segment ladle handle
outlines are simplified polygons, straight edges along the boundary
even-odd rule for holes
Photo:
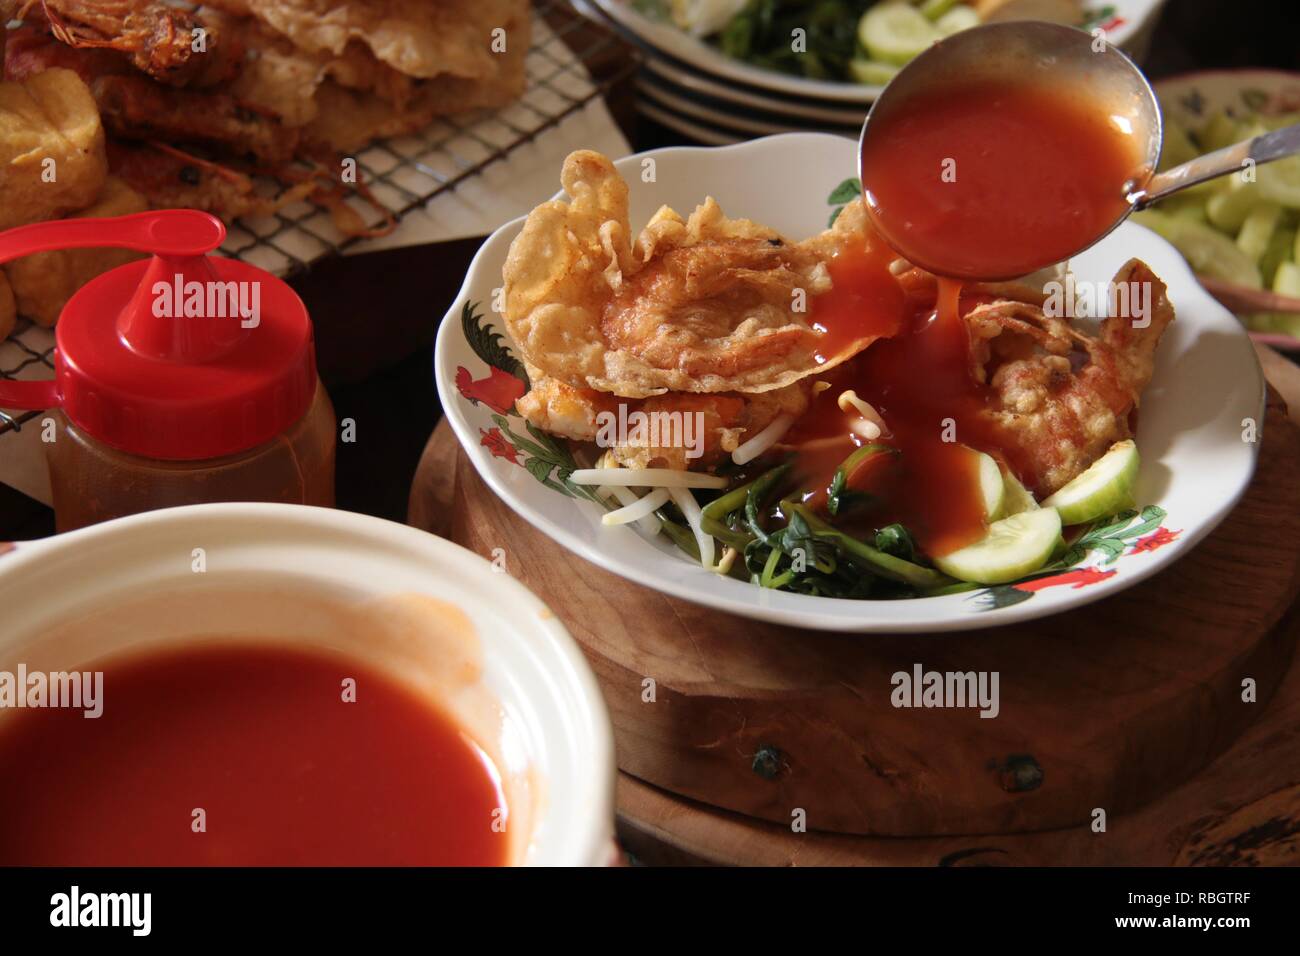
[[[1131,196],[1135,209],[1141,209],[1171,194],[1194,185],[1231,173],[1242,171],[1248,160],[1260,164],[1300,153],[1300,124],[1293,124],[1210,153],[1152,176],[1143,187]]]

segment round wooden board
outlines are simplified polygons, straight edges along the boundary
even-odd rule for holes
[[[1030,624],[939,637],[839,635],[800,631],[728,617],[631,584],[566,552],[519,519],[481,483],[447,434],[431,443],[412,490],[411,523],[437,531],[451,512],[451,538],[484,555],[504,548],[508,569],[549,603],[586,650],[610,705],[622,771],[621,810],[632,838],[691,813],[731,824],[698,823],[696,833],[789,832],[793,821],[832,841],[835,833],[901,836],[998,835],[1086,825],[1103,809],[1108,819],[1130,812],[1181,783],[1219,754],[1262,712],[1286,673],[1297,629],[1275,626],[1296,595],[1300,569],[1300,484],[1294,480],[1300,448],[1281,401],[1271,394],[1258,474],[1245,498],[1224,524],[1190,555],[1162,574],[1106,601]],[[895,709],[890,703],[891,675],[917,664],[926,670],[999,672],[1001,709],[997,719],[981,719],[974,709]],[[1242,701],[1242,681],[1256,682],[1255,701]],[[728,856],[695,848],[702,859]]]

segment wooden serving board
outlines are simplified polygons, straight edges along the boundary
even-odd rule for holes
[[[444,425],[431,441],[412,488],[411,524],[449,533],[453,539],[483,554],[504,547],[508,569],[548,602],[584,648],[602,684],[614,722],[621,769],[620,812],[625,838],[644,854],[646,844],[710,862],[791,862],[796,852],[825,861],[934,862],[973,845],[967,834],[1022,834],[1061,827],[1088,834],[1100,808],[1111,824],[1173,789],[1220,754],[1265,710],[1287,671],[1298,628],[1278,625],[1300,585],[1300,446],[1280,400],[1271,394],[1258,475],[1242,504],[1208,540],[1167,572],[1098,604],[1030,624],[943,636],[832,635],[759,624],[706,610],[626,582],[564,551],[519,519],[478,480]],[[890,705],[891,675],[919,663],[927,670],[999,671],[1001,713],[991,721],[968,709],[897,709]],[[891,842],[836,833],[939,838]],[[1256,682],[1255,702],[1242,701],[1242,680]],[[647,701],[646,679],[654,680],[654,701]]]

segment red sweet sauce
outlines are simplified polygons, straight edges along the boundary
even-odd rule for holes
[[[9,771],[0,793],[0,864],[86,866],[127,865],[493,865],[507,861],[506,834],[493,829],[494,810],[506,807],[495,767],[453,722],[413,692],[351,658],[282,647],[218,645],[110,660],[103,669],[103,716],[87,720],[80,709],[28,709],[8,711],[0,723],[0,766]],[[344,702],[342,681],[356,679],[356,702]],[[206,832],[194,832],[195,810],[204,810]]]
[[[833,290],[813,300],[812,323],[837,341],[865,332],[886,336],[846,363],[818,378],[831,383],[787,436],[786,442],[804,446],[800,459],[801,485],[813,490],[807,501],[821,506],[834,469],[862,440],[848,429],[852,418],[836,405],[840,393],[850,388],[879,411],[889,430],[880,440],[902,452],[850,477],[850,486],[877,495],[877,505],[861,520],[876,528],[897,521],[907,526],[930,555],[942,555],[980,539],[987,528],[973,449],[990,454],[1022,476],[1015,449],[979,414],[989,400],[989,389],[972,374],[968,328],[960,316],[979,302],[954,279],[940,279],[936,308],[910,309],[887,266],[897,253],[941,276],[996,279],[1020,276],[1058,261],[1100,237],[1125,209],[1125,184],[1138,173],[1138,148],[1122,122],[1079,93],[978,80],[959,94],[919,95],[887,114],[874,116],[862,163],[862,177],[871,217],[884,242],[873,237],[866,250],[845,249],[830,263]]]

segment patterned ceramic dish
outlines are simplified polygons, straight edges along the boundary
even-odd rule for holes
[[[1166,123],[1177,123],[1185,128],[1199,129],[1216,113],[1225,112],[1230,115],[1242,117],[1257,113],[1291,114],[1300,113],[1300,73],[1258,69],[1204,71],[1182,74],[1159,81],[1154,86]],[[1299,318],[1282,329],[1254,330],[1250,336],[1260,342],[1292,352],[1300,352],[1300,339],[1294,332],[1300,325]]]
[[[825,104],[871,104],[882,87],[851,83],[812,80],[754,66],[728,57],[714,46],[679,29],[671,23],[655,19],[643,13],[629,0],[590,0],[626,35],[654,57],[669,57],[691,70],[740,87],[754,88]],[[1109,41],[1130,51],[1145,44],[1148,31],[1166,0],[1114,0],[1108,3],[1086,4],[1089,29],[1103,29]]]
[[[1223,520],[1249,483],[1258,453],[1251,422],[1262,422],[1264,386],[1258,363],[1244,328],[1202,289],[1177,251],[1145,228],[1127,223],[1071,264],[1078,279],[1105,282],[1129,257],[1141,257],[1166,282],[1178,316],[1161,343],[1155,375],[1144,396],[1137,437],[1143,460],[1135,497],[1144,508],[1090,534],[1076,560],[1052,575],[973,592],[897,601],[851,601],[772,591],[710,572],[691,562],[665,540],[649,541],[629,526],[603,527],[598,505],[573,497],[561,480],[574,463],[566,448],[540,432],[531,432],[511,408],[520,385],[510,372],[515,364],[492,307],[508,248],[523,220],[507,223],[486,241],[472,263],[461,293],[439,332],[434,364],[444,411],[480,477],[519,515],[573,553],[632,581],[721,611],[801,627],[860,632],[943,631],[985,627],[1054,614],[1115,593],[1174,563]],[[800,132],[722,148],[670,148],[623,159],[616,164],[630,184],[631,219],[636,229],[663,203],[685,211],[712,194],[729,214],[753,218],[797,239],[825,228],[830,193],[857,167],[855,143],[832,135]],[[639,173],[644,157],[656,160],[656,183],[644,183]]]

